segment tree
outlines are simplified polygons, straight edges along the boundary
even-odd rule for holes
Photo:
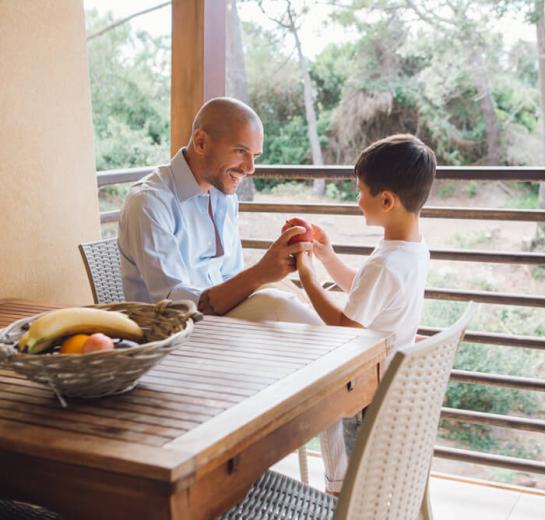
[[[258,0],[258,3],[263,13],[276,23],[280,29],[286,31],[292,35],[295,44],[300,72],[303,82],[303,92],[304,98],[305,114],[307,125],[308,138],[310,145],[312,160],[313,165],[323,165],[323,158],[318,134],[316,113],[314,105],[314,99],[313,88],[308,65],[306,58],[303,52],[301,40],[299,34],[301,17],[308,12],[308,7],[304,1],[298,13],[293,4],[292,0],[281,0],[284,14],[280,16],[276,16],[270,15],[263,5],[263,0]],[[325,181],[320,179],[314,180],[314,194],[323,195],[325,191]]]
[[[267,164],[302,164],[308,162],[308,140],[303,100],[302,85],[299,79],[298,64],[285,51],[278,35],[253,24],[244,23],[242,27],[247,71],[247,89],[249,103],[261,117],[266,131],[262,161]],[[259,179],[255,181],[257,187],[267,186],[272,182]]]
[[[246,70],[244,52],[242,42],[241,27],[236,0],[228,0],[227,10],[226,31],[226,95],[233,97],[242,101],[248,104]],[[253,179],[249,177],[243,180],[237,191],[239,198],[244,201],[249,201],[253,200],[255,191]]]

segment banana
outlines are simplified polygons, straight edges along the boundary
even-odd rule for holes
[[[19,350],[34,354],[42,352],[51,346],[56,339],[73,334],[92,334],[96,332],[101,332],[109,336],[137,341],[143,337],[143,332],[138,324],[123,313],[91,308],[81,308],[77,307],[55,310],[50,312],[38,318],[32,322],[28,330],[19,340]]]

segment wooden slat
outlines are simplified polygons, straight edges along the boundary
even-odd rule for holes
[[[467,331],[464,336],[464,341],[467,342],[490,344],[501,346],[507,346],[523,348],[528,348],[540,350],[545,350],[545,339],[538,337],[513,335],[494,333],[489,333],[473,331]],[[421,327],[418,331],[419,334],[429,336],[437,333],[444,329],[432,327]]]
[[[460,370],[452,370],[450,380],[459,382],[485,384],[503,387],[514,388],[522,390],[545,391],[545,380],[541,379],[511,376],[507,376],[498,374],[493,374]]]
[[[465,180],[480,180],[489,181],[493,180],[510,181],[545,181],[545,167],[516,167],[472,166],[468,167],[440,166],[437,169],[436,179]],[[256,178],[289,179],[311,180],[317,178],[328,180],[354,180],[354,166],[314,166],[304,165],[258,165],[254,174]]]
[[[532,473],[545,474],[545,464],[544,462],[485,453],[471,451],[454,448],[450,448],[439,446],[435,446],[434,455],[436,457],[485,465]]]
[[[485,303],[501,305],[529,306],[530,307],[545,307],[545,296],[531,295],[485,291],[477,291],[437,288],[427,288],[425,291],[425,298],[452,301],[472,301],[480,303]],[[333,281],[327,281],[322,284],[325,289],[337,292],[343,291]],[[296,279],[291,280],[297,287],[302,287],[300,280]]]
[[[447,207],[425,206],[422,210],[421,216],[425,218],[446,219],[475,220],[513,221],[522,222],[545,222],[545,210],[493,209],[469,207]],[[241,212],[247,212],[296,214],[341,215],[362,217],[361,209],[355,204],[328,204],[298,203],[246,202],[239,202],[239,208]],[[113,211],[101,213],[105,218],[118,220]]]
[[[509,221],[516,222],[545,222],[545,210],[520,210],[453,207],[439,207],[425,206],[421,214],[423,218],[471,220]],[[292,203],[288,204],[256,202],[240,202],[240,212],[247,212],[297,214],[341,215],[361,217],[361,211],[357,205],[351,204],[298,204]],[[120,210],[101,211],[101,223],[118,222]]]
[[[458,421],[465,423],[469,423],[484,424],[497,427],[512,428],[519,430],[532,432],[545,433],[545,421],[537,419],[512,416],[480,412],[475,411],[443,407],[441,410],[441,418]]]
[[[522,253],[500,252],[434,249],[430,250],[431,259],[436,260],[444,260],[486,263],[518,264],[541,265],[545,265],[545,254],[533,253]],[[338,254],[359,255],[369,256],[375,248],[371,246],[355,246],[349,245],[333,244],[333,248]],[[268,249],[273,241],[265,240],[245,239],[241,241],[244,248],[253,249]]]
[[[436,178],[441,179],[461,180],[510,181],[520,181],[541,182],[545,181],[545,167],[480,167],[472,166],[466,167],[438,166]],[[301,166],[267,165],[257,165],[254,178],[295,179],[311,180],[315,178],[320,178],[328,180],[354,180],[354,173],[353,166],[323,166],[305,165]],[[98,187],[126,182],[135,182],[153,170],[153,166],[152,167],[112,170],[97,172]]]

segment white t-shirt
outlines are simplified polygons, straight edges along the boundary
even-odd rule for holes
[[[430,254],[427,246],[423,239],[419,242],[382,240],[367,260],[356,273],[344,311],[347,317],[372,330],[393,335],[393,345],[395,350],[414,342],[421,315],[424,297],[425,284],[429,266]]]

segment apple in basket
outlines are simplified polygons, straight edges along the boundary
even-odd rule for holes
[[[78,343],[77,348],[73,346],[76,351],[81,348],[81,352],[91,352],[99,350],[110,350],[114,348],[112,337],[137,341],[143,338],[143,331],[137,323],[121,312],[90,308],[81,308],[75,307],[55,310],[43,315],[32,321],[28,330],[21,336],[18,346],[20,351],[35,354],[50,351],[55,345],[59,345],[65,337],[77,335],[90,335],[86,338],[71,339],[74,343]],[[66,339],[61,350],[67,342]],[[70,353],[78,353],[74,351]]]
[[[89,337],[83,346],[83,353],[87,353],[99,351],[110,350],[114,350],[114,343],[112,339],[104,334],[100,333],[96,333],[89,336]]]
[[[288,245],[299,242],[313,242],[312,229],[312,225],[303,219],[299,217],[293,217],[286,221],[282,228],[281,232],[284,233],[288,229],[292,227],[297,226],[305,228],[305,232],[298,234],[289,239]]]

